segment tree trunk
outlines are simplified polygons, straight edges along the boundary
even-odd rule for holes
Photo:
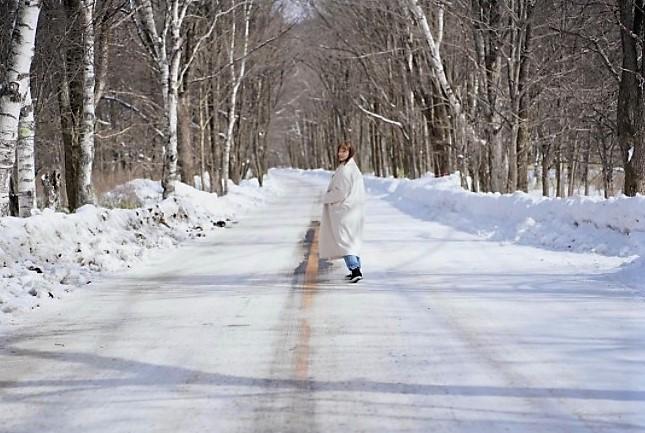
[[[167,123],[166,128],[167,132],[162,183],[164,191],[162,197],[166,198],[174,194],[178,177],[178,114],[181,58],[182,58],[182,41],[181,29],[184,16],[179,11],[180,7],[179,0],[173,0],[170,17],[170,33],[171,37],[169,49],[169,56],[164,53],[160,60],[159,64],[165,79],[164,82],[166,94],[166,117]],[[184,12],[187,4],[181,6]]]
[[[190,96],[188,91],[186,90],[179,94],[178,107],[179,144],[178,148],[179,164],[180,178],[183,183],[194,186],[193,176],[194,172],[191,125],[192,127],[192,117]]]
[[[58,97],[60,116],[61,133],[63,142],[64,162],[64,176],[65,184],[64,186],[67,198],[68,208],[76,208],[76,196],[75,191],[77,191],[76,182],[77,182],[76,165],[74,161],[74,157],[77,146],[78,137],[77,130],[74,123],[74,117],[71,106],[71,90],[70,83],[67,72],[70,54],[67,52],[62,62],[63,72],[59,88]]]
[[[202,190],[205,191],[211,192],[211,179],[208,175],[208,183],[207,185],[206,168],[207,167],[206,160],[206,131],[208,123],[206,119],[209,117],[207,96],[203,96],[203,86],[200,86],[198,111],[199,115],[199,128],[200,170],[199,176]]]
[[[526,15],[527,22],[524,37],[524,44],[521,56],[518,86],[519,105],[517,114],[518,118],[517,145],[517,179],[516,188],[528,193],[528,171],[530,147],[529,114],[529,108],[531,101],[531,97],[528,86],[529,78],[531,51],[533,39],[532,25],[530,21],[535,3],[528,2],[525,6],[527,8]]]
[[[68,208],[72,211],[86,204],[95,202],[92,184],[92,168],[94,155],[95,95],[94,55],[93,0],[65,0],[64,4],[67,21],[66,31],[71,35],[67,38],[63,63],[64,72],[59,95],[59,104],[61,115],[61,125],[65,155],[65,186]]]
[[[34,147],[35,125],[31,93],[29,87],[20,114],[17,151],[16,154],[18,178],[17,189],[20,217],[27,217],[31,215],[32,210],[36,208],[36,195],[35,172]]]
[[[585,197],[589,195],[589,164],[591,148],[591,133],[589,133],[587,144],[585,147],[583,157],[583,173],[584,193]]]
[[[236,31],[235,19],[234,18],[231,33],[231,43],[229,55],[230,67],[233,84],[230,98],[228,124],[223,152],[222,163],[222,171],[221,188],[222,194],[226,194],[228,190],[227,184],[230,176],[230,159],[231,152],[234,142],[234,129],[236,122],[236,109],[238,93],[246,70],[246,58],[248,51],[251,11],[254,2],[249,1],[245,8],[245,27],[243,43],[242,58],[240,62],[240,66],[239,73],[236,73],[235,68],[234,56]]]
[[[526,111],[528,108],[523,106],[527,103],[522,101],[519,113],[519,123],[517,131],[517,180],[516,187],[517,189],[528,193],[528,169],[529,163],[530,141]],[[528,100],[528,97],[523,96],[522,99]]]
[[[555,146],[555,154],[556,188],[556,197],[563,197],[563,193],[562,170],[562,164],[561,145],[559,141]],[[558,140],[558,138],[555,139]]]
[[[14,165],[11,176],[10,180],[9,195],[9,215],[15,217],[19,216],[19,211],[18,188],[18,180],[17,165]]]
[[[617,118],[618,139],[626,159],[624,193],[629,196],[640,194],[645,194],[645,134],[643,121],[643,93],[642,84],[644,77],[643,70],[645,63],[642,58],[645,53],[645,46],[636,39],[643,39],[643,21],[644,17],[643,4],[642,0],[617,0],[620,13],[620,27],[623,52],[621,77],[619,87]]]
[[[164,29],[161,33],[157,31],[156,22],[152,0],[139,0],[131,4],[136,7],[134,17],[141,39],[150,56],[156,64],[163,101],[164,113],[164,137],[162,177],[161,182],[163,189],[163,199],[174,194],[177,181],[177,126],[178,98],[183,39],[181,33],[182,25],[190,3],[182,3],[178,0],[167,0],[163,18]]]
[[[542,153],[542,175],[541,173],[542,181],[542,195],[545,197],[549,197],[550,194],[549,189],[549,178],[548,174],[549,174],[550,159],[549,152],[550,154],[549,147],[550,147],[546,142],[541,145]]]
[[[60,207],[61,174],[57,169],[49,173],[42,175],[41,180],[43,187],[45,199],[45,207],[51,209],[55,211],[59,209]]]
[[[609,143],[607,143],[607,138],[603,136],[600,137],[599,155],[602,166],[602,173],[604,196],[606,198],[610,197],[613,193],[613,152],[612,150],[613,146]]]
[[[103,26],[103,27],[99,37],[98,46],[98,51],[96,68],[95,89],[95,105],[98,105],[103,97],[107,85],[110,47],[110,43],[113,29],[108,25]]]
[[[265,116],[263,112],[270,111],[272,108],[270,103],[271,99],[271,87],[269,82],[265,83],[261,80],[258,81],[256,92],[257,92],[255,100],[256,110],[255,118],[256,126],[253,130],[251,139],[253,143],[253,161],[255,174],[261,187],[263,186],[263,182],[265,171],[265,148],[266,132],[268,129],[268,119],[270,119],[270,115]],[[315,165],[315,146],[313,141],[315,125],[310,125],[310,145],[314,151],[313,162]],[[266,106],[263,102],[263,92],[267,92],[267,97]]]
[[[166,198],[174,194],[177,181],[177,129],[178,123],[177,119],[178,109],[178,92],[176,79],[173,78],[171,73],[165,90],[167,93],[165,110],[166,126],[165,124],[166,134],[166,138],[164,155],[162,183],[163,191],[163,198]]]
[[[220,109],[218,96],[220,92],[219,76],[215,82],[216,83],[211,82],[211,86],[209,94],[209,110],[211,114],[209,120],[211,155],[211,170],[210,174],[211,180],[211,190],[219,195],[222,194],[221,188],[222,184],[221,180],[221,162],[222,158],[220,145],[219,128],[219,109]]]
[[[501,39],[499,35],[502,26],[500,5],[497,1],[483,2],[472,0],[473,14],[473,29],[477,61],[482,72],[482,80],[484,84],[485,96],[485,134],[489,149],[489,167],[490,191],[495,192],[504,192],[506,188],[506,173],[504,169],[504,147],[501,134],[502,128],[502,120],[497,107],[497,101],[500,85],[502,61]],[[515,164],[515,153],[513,148],[512,164]]]
[[[94,0],[82,0],[80,6],[80,18],[83,34],[83,87],[82,120],[80,120],[80,131],[79,148],[80,154],[78,160],[78,189],[77,193],[79,206],[96,202],[92,181],[92,171],[94,160],[95,118],[95,94],[94,39]]]
[[[510,161],[509,182],[512,191],[517,189],[528,193],[528,160],[530,133],[528,129],[528,111],[530,103],[530,95],[528,87],[533,33],[532,19],[535,6],[534,0],[515,0],[514,5],[514,14],[511,19],[512,41],[512,58],[509,63],[510,75],[513,79],[509,83],[513,112],[513,126],[512,141],[509,156]]]
[[[21,109],[29,84],[29,76],[34,52],[37,24],[41,9],[41,1],[35,0],[28,1],[22,0],[19,4],[16,25],[12,34],[11,49],[7,65],[7,71],[4,82],[0,83],[0,216],[9,215],[9,197],[10,181],[14,163],[18,134],[18,127]]]
[[[567,167],[567,179],[568,183],[567,188],[567,196],[573,196],[575,193],[575,179],[578,165],[577,160],[579,151],[578,146],[578,137],[576,133],[576,138],[571,145],[570,151],[568,156]]]
[[[455,92],[447,77],[440,51],[440,45],[442,32],[438,31],[439,37],[435,38],[431,31],[426,15],[418,1],[419,0],[406,0],[409,9],[418,22],[429,50],[428,58],[432,71],[432,76],[441,90],[441,94],[445,96],[450,112],[459,128],[463,127],[465,137],[467,141],[473,144],[481,144],[482,140],[475,131],[472,124],[468,120],[462,104]],[[438,13],[437,20],[439,29],[443,29],[443,7],[440,3],[438,7]]]

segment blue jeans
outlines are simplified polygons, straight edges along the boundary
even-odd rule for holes
[[[347,255],[343,257],[347,267],[351,272],[353,269],[360,268],[360,266],[361,268],[360,257],[352,255]]]

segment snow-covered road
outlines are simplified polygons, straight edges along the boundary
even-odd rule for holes
[[[613,286],[603,274],[619,265],[622,259],[553,251],[488,241],[405,213],[397,203],[373,195],[367,209],[366,243],[363,256],[365,279],[356,285],[345,284],[341,264],[314,263],[308,255],[320,210],[320,181],[285,171],[274,176],[288,191],[211,239],[195,241],[176,250],[159,253],[131,272],[112,276],[90,290],[79,291],[0,336],[0,433],[286,432],[428,432],[517,433],[645,432],[645,311],[642,300],[618,285]],[[315,271],[314,285],[306,277]]]

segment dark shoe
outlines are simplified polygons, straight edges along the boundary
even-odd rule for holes
[[[357,269],[353,269],[352,272],[349,282],[354,283],[355,283],[362,279],[363,277],[360,268],[355,268]]]
[[[345,279],[348,280],[350,280],[351,279],[353,274],[352,273],[348,273],[350,274],[345,275]]]

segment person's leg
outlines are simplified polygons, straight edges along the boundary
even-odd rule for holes
[[[347,255],[343,257],[345,261],[347,268],[351,271],[355,269],[360,267],[360,262],[357,256],[351,255]]]
[[[350,272],[350,273],[345,276],[346,279],[350,279],[352,275],[352,271],[350,266],[352,265],[351,261],[351,257],[353,256],[348,255],[343,257],[346,266]]]
[[[352,272],[345,277],[350,283],[355,283],[363,278],[360,267],[360,258],[352,255],[348,255],[343,257],[348,268]]]
[[[362,273],[360,267],[360,257],[351,255],[349,256],[345,256],[345,260],[347,265],[351,272],[351,274],[346,277],[350,283],[355,283],[363,278]]]

